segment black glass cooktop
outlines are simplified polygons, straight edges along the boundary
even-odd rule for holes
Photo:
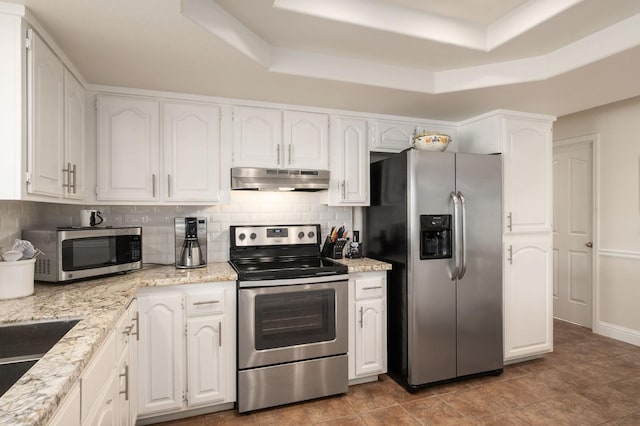
[[[340,274],[345,274],[349,271],[347,267],[329,259],[318,257],[304,257],[300,258],[267,258],[235,259],[230,262],[237,273],[240,281],[247,280],[284,279],[291,278],[304,278]]]

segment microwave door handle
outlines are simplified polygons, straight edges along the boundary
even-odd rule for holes
[[[460,201],[461,208],[460,210],[461,214],[460,219],[461,230],[461,234],[460,261],[460,268],[458,276],[458,281],[464,277],[466,270],[466,204],[465,199],[462,193],[458,191],[457,195]]]
[[[460,269],[458,251],[460,246],[459,241],[460,228],[459,230],[459,220],[460,200],[455,192],[451,192],[450,197],[453,203],[454,212],[453,217],[453,238],[454,242],[453,259],[453,266],[450,279],[454,282],[458,277]]]

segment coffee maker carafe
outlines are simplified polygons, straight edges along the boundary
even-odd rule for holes
[[[207,250],[206,218],[193,217],[179,217],[175,219],[175,240],[176,268],[195,268],[206,266]]]

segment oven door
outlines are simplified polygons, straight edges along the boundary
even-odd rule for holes
[[[341,354],[345,354],[348,349],[347,289],[348,281],[339,281],[293,285],[252,288],[239,288],[238,295],[238,368],[242,369],[276,364]]]

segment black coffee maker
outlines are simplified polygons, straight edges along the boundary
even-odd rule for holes
[[[180,269],[197,268],[206,266],[207,252],[207,243],[206,222],[206,218],[188,217],[179,217],[175,219],[175,249],[176,257],[175,266]]]

